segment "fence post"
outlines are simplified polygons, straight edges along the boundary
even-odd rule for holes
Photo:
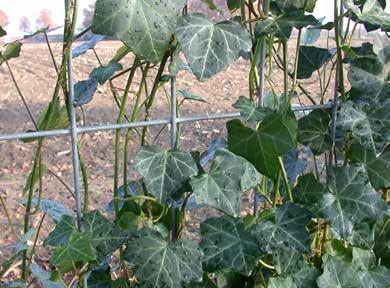
[[[171,81],[170,79],[171,97],[171,131],[170,135],[171,139],[171,149],[177,149],[177,148],[178,142],[177,144],[178,129],[177,124],[178,126],[177,119],[177,101],[176,80],[176,76],[172,76]],[[171,224],[172,228],[171,233],[171,237],[172,241],[173,241],[177,240],[177,236],[176,215],[176,202],[172,199],[171,201],[172,205],[171,210],[172,208],[171,220]],[[172,57],[170,61],[173,61]]]

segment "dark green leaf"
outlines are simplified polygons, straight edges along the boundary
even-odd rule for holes
[[[7,33],[3,28],[3,27],[0,26],[0,37],[2,37],[8,34]]]
[[[89,103],[92,99],[97,89],[97,83],[95,79],[90,78],[90,79],[83,81],[78,82],[74,85],[74,89],[75,105],[79,107]]]
[[[297,75],[298,79],[307,79],[311,77],[313,73],[318,70],[326,63],[332,58],[333,54],[327,49],[311,46],[305,46],[301,45],[299,50],[298,73]]]
[[[290,277],[286,278],[271,278],[269,279],[268,288],[297,288],[296,284],[294,283],[292,278]]]
[[[23,44],[20,42],[16,41],[6,45],[6,50],[1,53],[0,54],[0,65],[4,64],[2,63],[9,60],[11,60],[10,59],[19,57],[20,55],[21,48]]]
[[[74,262],[83,261],[92,261],[96,259],[96,254],[94,249],[92,245],[89,233],[80,233],[76,231],[73,231],[69,238],[69,241],[65,245],[57,247],[54,251],[51,259],[51,263],[56,266],[68,265],[68,263],[74,261]]]
[[[92,245],[96,251],[97,259],[99,261],[103,261],[104,258],[119,248],[119,247],[126,239],[129,235],[119,228],[118,226],[101,215],[99,211],[93,211],[83,215],[82,228],[83,232],[89,233],[89,240]]]
[[[372,187],[368,183],[368,178],[361,167],[339,167],[328,170],[328,185],[329,193],[324,194],[319,203],[320,208],[319,213],[330,223],[332,227],[341,237],[345,238],[352,234],[353,225],[365,219],[381,219],[385,210],[386,206],[384,202]]]
[[[310,147],[314,155],[319,155],[332,148],[332,139],[330,133],[329,124],[331,120],[330,114],[323,110],[315,110],[308,115],[298,120],[298,141],[304,145]]]
[[[258,241],[258,243],[268,251],[272,251],[284,248],[291,249],[302,252],[306,252],[310,250],[310,238],[306,226],[311,221],[311,216],[308,211],[295,204],[287,203],[276,208],[275,215],[275,222],[267,221],[263,221],[257,224],[256,225],[253,232]]]
[[[135,0],[130,1],[126,0],[98,0],[96,3],[95,13],[92,26],[92,33],[99,34],[115,37],[125,42],[128,47],[137,55],[146,59],[146,60],[154,63],[160,61],[168,47],[175,29],[177,18],[181,13],[186,1],[184,0],[165,0],[157,1]]]
[[[316,4],[316,2],[318,0],[275,0],[279,8],[283,10],[289,11],[290,10],[307,8],[304,10],[312,13],[314,9]]]
[[[236,10],[240,8],[240,0],[227,0],[227,5],[229,10],[232,11]]]
[[[247,122],[259,122],[263,120],[264,118],[272,113],[272,109],[265,107],[255,107],[252,101],[251,101],[247,98],[243,96],[240,96],[239,98],[233,106],[235,108],[239,110],[240,110],[241,117]]]
[[[297,123],[295,118],[276,113],[266,117],[260,124],[257,130],[246,127],[240,120],[232,120],[227,123],[228,135],[228,140],[229,150],[238,155],[246,159],[254,165],[258,171],[267,176],[276,179],[279,169],[278,157],[286,154],[292,150],[296,145]]]
[[[231,63],[238,59],[241,51],[249,51],[251,47],[251,40],[248,32],[238,23],[234,21],[226,21],[214,24],[205,16],[201,14],[192,14],[181,17],[178,21],[178,25],[176,31],[176,35],[192,71],[199,80],[203,81],[226,69]]]
[[[59,223],[55,226],[54,230],[50,233],[46,239],[45,239],[44,243],[45,247],[46,245],[55,247],[56,246],[64,246],[68,244],[70,236],[71,236],[72,232],[76,230],[76,228],[74,218],[68,215],[64,215],[61,219]]]
[[[259,183],[261,179],[259,174],[253,166],[246,160],[224,149],[216,151],[216,157],[212,164],[209,172],[192,178],[190,182],[196,197],[197,202],[210,205],[231,215],[238,216],[240,213],[241,193],[255,187]]]
[[[316,280],[320,274],[318,270],[313,266],[307,263],[301,253],[289,250],[279,249],[273,255],[273,261],[275,265],[276,270],[280,276],[285,277],[291,277],[293,281],[297,288],[316,288]]]
[[[372,185],[375,189],[390,188],[390,146],[387,146],[384,152],[375,159],[371,161],[367,162],[366,168],[367,168],[369,178]]]
[[[148,192],[155,196],[163,204],[188,181],[190,177],[197,175],[197,165],[191,154],[179,151],[168,151],[158,147],[150,147],[144,147],[135,155],[135,170],[141,174],[144,180]]]
[[[115,72],[119,71],[123,69],[123,66],[120,64],[115,62],[105,66],[101,66],[96,68],[91,72],[90,77],[91,78],[95,80],[100,84],[102,85],[112,77],[115,73]]]
[[[363,287],[359,278],[359,273],[353,268],[351,263],[342,260],[336,257],[331,256],[327,255],[325,260],[324,271],[322,275],[317,279],[317,283],[319,288],[363,288]]]
[[[140,236],[129,242],[125,251],[125,259],[134,264],[134,268],[135,274],[139,280],[142,287],[148,288],[171,287],[183,287],[183,283],[198,282],[202,281],[203,274],[201,260],[201,255],[195,242],[183,240],[179,240],[172,243],[167,243],[157,231],[144,228],[139,233]]]
[[[210,218],[201,223],[201,242],[200,246],[204,255],[203,261],[205,270],[209,272],[214,272],[226,269],[230,269],[235,271],[249,276],[255,267],[258,260],[261,255],[261,250],[257,244],[255,237],[252,236],[250,232],[245,230],[245,225],[242,219],[229,217],[228,215],[217,218]]]
[[[313,213],[317,212],[318,207],[317,203],[322,197],[326,191],[324,187],[315,177],[312,173],[308,174],[302,176],[298,178],[298,182],[296,186],[293,191],[294,195],[294,200],[299,203],[302,204]]]

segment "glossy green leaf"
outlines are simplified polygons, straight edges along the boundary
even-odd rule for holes
[[[318,288],[363,288],[358,273],[352,266],[352,264],[336,257],[330,256],[326,256],[323,274],[317,279]]]
[[[48,236],[45,240],[44,243],[45,246],[54,246],[52,247],[60,246],[64,246],[68,244],[70,236],[71,236],[72,232],[76,230],[75,222],[74,218],[68,215],[64,215],[54,229]]]
[[[298,182],[296,186],[293,191],[294,195],[294,200],[298,203],[303,205],[313,213],[316,213],[318,208],[318,202],[326,192],[325,188],[315,177],[312,173],[301,176],[298,178]]]
[[[304,27],[316,25],[320,22],[312,15],[305,15],[302,11],[294,10],[293,11],[289,11],[277,16],[277,17],[258,20],[255,27],[255,33],[257,37],[262,36],[268,35],[272,35],[278,38],[285,40],[289,39],[294,28],[300,29]]]
[[[321,273],[312,265],[306,262],[302,254],[298,252],[282,249],[278,249],[273,255],[273,260],[276,270],[281,277],[288,277],[292,279],[297,288],[316,288],[316,280]]]
[[[288,278],[271,278],[269,279],[268,288],[298,288],[296,284],[294,283],[292,278],[290,277],[286,277]]]
[[[105,257],[113,252],[118,249],[121,244],[130,236],[122,230],[115,224],[104,217],[98,211],[95,211],[84,214],[82,224],[82,231],[89,234],[89,240],[96,252],[98,262],[99,261],[103,261]]]
[[[338,119],[338,125],[344,129],[351,132],[353,136],[360,144],[369,149],[375,151],[380,151],[384,145],[390,142],[390,102],[387,104],[376,109],[373,107],[367,112],[357,104],[349,101],[342,104]]]
[[[190,153],[178,151],[168,151],[158,147],[147,146],[140,149],[135,156],[135,170],[141,174],[145,183],[148,192],[155,196],[163,204],[188,181],[190,177],[197,175],[198,169],[195,161]]]
[[[138,237],[128,243],[127,247],[124,253],[126,260],[134,264],[134,268],[135,276],[139,279],[141,287],[149,288],[170,287],[184,287],[183,284],[193,282],[201,282],[203,275],[201,260],[201,254],[195,242],[184,240],[179,240],[172,243],[166,242],[157,231],[144,228],[139,233]]]
[[[246,159],[254,165],[258,171],[267,176],[276,179],[279,169],[278,157],[286,154],[292,150],[296,145],[297,131],[297,123],[295,118],[276,113],[267,116],[260,124],[257,130],[255,130],[245,126],[240,120],[232,120],[227,123],[228,135],[228,146],[230,151]]]
[[[264,118],[272,113],[272,109],[265,107],[255,107],[252,101],[251,101],[247,98],[243,96],[240,96],[239,98],[233,106],[235,108],[239,110],[242,118],[247,122],[259,122],[263,120]]]
[[[384,31],[390,31],[390,14],[385,12],[382,5],[380,1],[374,0],[369,0],[365,1],[362,11],[356,6],[354,4],[352,0],[346,0],[345,3],[346,8],[355,14],[360,21],[366,24],[369,24],[373,26],[377,29],[381,28]]]
[[[299,52],[298,70],[297,79],[307,79],[311,77],[314,72],[318,70],[332,58],[333,54],[327,49],[311,46],[307,46],[301,45]]]
[[[241,51],[249,51],[251,48],[251,40],[249,34],[238,22],[232,21],[226,21],[215,24],[210,21],[207,17],[201,14],[192,14],[181,17],[178,21],[178,25],[176,31],[176,35],[188,62],[193,72],[199,81],[204,81],[224,70],[231,64],[238,59]]]
[[[98,87],[97,83],[95,79],[90,78],[86,80],[75,83],[74,88],[74,102],[76,107],[79,107],[89,103],[92,99]]]
[[[69,238],[69,240],[65,245],[59,246],[54,250],[51,260],[51,263],[56,266],[66,266],[70,262],[75,261],[73,262],[84,261],[92,261],[96,259],[96,253],[92,245],[89,233],[82,233],[75,231],[73,231]]]
[[[276,208],[274,222],[267,220],[256,224],[253,232],[258,241],[258,243],[268,251],[274,251],[282,248],[286,249],[290,249],[302,252],[306,252],[310,251],[310,238],[306,226],[311,221],[311,216],[308,211],[295,204],[289,203],[285,203],[285,204]]]
[[[332,148],[332,138],[330,134],[330,129],[329,125],[331,120],[330,114],[323,110],[315,110],[308,115],[298,120],[298,141],[302,144],[306,146],[310,147],[314,155],[319,155]]]
[[[196,197],[196,201],[199,203],[208,204],[230,215],[237,216],[240,214],[241,200],[241,194],[251,188],[255,188],[258,183],[260,183],[261,177],[254,167],[246,160],[224,149],[216,151],[216,157],[212,164],[209,172],[192,178],[190,182]]]
[[[205,271],[210,272],[215,272],[220,270],[229,269],[246,275],[250,275],[254,268],[262,252],[258,245],[257,245],[255,237],[251,235],[250,231],[245,230],[245,225],[243,220],[225,215],[217,218],[210,218],[201,223],[201,241],[200,246],[203,252],[203,262]]]
[[[371,184],[376,189],[390,188],[390,146],[387,146],[382,154],[375,159],[371,161],[367,162],[366,166]]]
[[[227,4],[228,8],[230,11],[234,11],[240,8],[240,0],[227,0]]]
[[[162,0],[158,1],[136,0],[98,0],[96,3],[95,13],[92,26],[92,33],[116,37],[121,40],[137,55],[146,59],[146,60],[154,63],[160,61],[167,49],[172,38],[177,22],[177,18],[181,13],[187,1],[183,0]]]
[[[332,227],[341,237],[345,238],[351,235],[354,224],[358,223],[364,219],[381,219],[385,210],[386,206],[384,202],[377,193],[368,183],[368,178],[361,167],[339,167],[328,170],[328,186],[329,192],[325,194],[319,202],[319,213],[330,223]]]
[[[115,73],[115,72],[119,71],[123,69],[123,66],[120,64],[115,62],[105,66],[101,66],[96,68],[91,72],[90,77],[91,78],[95,80],[101,85],[102,85],[112,77]]]
[[[306,8],[305,11],[312,12],[314,10],[316,3],[317,0],[275,0],[276,3],[279,8],[283,10],[288,10],[301,9]]]
[[[21,48],[23,44],[21,42],[17,41],[13,42],[12,42],[6,45],[6,47],[4,51],[0,53],[0,65],[1,65],[6,61],[10,60],[10,59],[19,57],[20,55]]]

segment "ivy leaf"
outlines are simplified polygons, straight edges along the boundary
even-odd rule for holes
[[[254,165],[260,173],[276,180],[279,169],[278,157],[286,154],[292,150],[296,145],[297,123],[294,118],[277,113],[275,113],[266,117],[260,124],[257,130],[246,127],[240,120],[232,120],[227,123],[228,135],[228,142],[229,150],[238,155],[246,159]]]
[[[3,28],[4,27],[0,26],[0,37],[2,37],[8,34],[7,33]]]
[[[234,11],[240,8],[240,0],[227,0],[227,4],[228,8],[230,11]]]
[[[200,227],[201,231],[201,241],[200,246],[204,254],[203,261],[205,271],[210,272],[215,272],[220,270],[229,269],[249,276],[255,267],[258,260],[262,253],[257,244],[255,237],[251,235],[250,231],[245,230],[245,224],[243,220],[225,215],[217,218],[210,218],[201,223]]]
[[[210,205],[228,214],[235,216],[240,215],[241,193],[255,187],[260,182],[261,178],[259,174],[253,166],[246,160],[224,149],[221,149],[216,151],[216,157],[212,164],[209,172],[192,178],[190,182],[196,197],[197,202]]]
[[[385,144],[390,142],[390,138],[389,134],[390,128],[390,102],[387,104],[377,109],[373,108],[366,112],[358,104],[348,101],[343,104],[339,113],[338,124],[341,128],[351,132],[353,137],[362,145],[367,148],[374,151],[382,148]]]
[[[293,191],[294,195],[294,199],[298,203],[302,204],[313,213],[316,214],[318,207],[318,202],[322,197],[326,191],[324,187],[315,177],[312,173],[301,176],[298,178],[298,182],[296,186]]]
[[[92,261],[96,259],[96,254],[91,242],[90,235],[87,233],[82,233],[75,231],[73,231],[69,238],[69,241],[65,245],[57,247],[54,251],[51,260],[52,264],[59,267],[68,265],[69,262]]]
[[[231,64],[238,59],[241,51],[249,51],[251,48],[251,39],[249,34],[238,22],[232,21],[226,21],[214,24],[204,15],[196,13],[179,18],[176,31],[176,35],[188,62],[193,72],[199,81],[204,81],[210,78],[219,72],[223,71]]]
[[[329,50],[327,49],[311,46],[307,46],[301,45],[299,52],[298,70],[297,79],[307,79],[311,77],[313,73],[318,70],[333,57],[334,54]]]
[[[178,94],[180,95],[186,100],[198,101],[199,102],[207,103],[207,101],[202,97],[198,95],[192,93],[186,90],[178,89],[177,90]]]
[[[303,11],[297,10],[291,10],[293,11],[288,11],[274,18],[269,18],[257,21],[255,28],[255,33],[257,37],[262,36],[268,35],[272,35],[278,38],[286,40],[289,39],[294,28],[300,29],[304,27],[309,26],[317,25],[319,22],[314,16],[310,15],[304,15]]]
[[[61,246],[66,246],[69,241],[69,239],[73,231],[77,230],[76,229],[74,218],[68,215],[63,215],[59,223],[56,225],[54,229],[48,236],[45,240],[44,243],[45,246],[54,246],[52,247]]]
[[[135,276],[139,279],[141,286],[146,288],[173,287],[183,287],[183,283],[198,282],[202,281],[203,274],[201,260],[201,254],[198,249],[197,245],[194,241],[179,240],[172,243],[167,243],[158,232],[147,228],[145,228],[140,231],[138,236],[133,240],[129,242],[124,253],[126,260],[134,264]]]
[[[277,5],[280,9],[290,11],[288,10],[302,9],[305,7],[306,7],[305,11],[312,12],[313,12],[315,7],[316,3],[317,0],[276,0],[276,3]]]
[[[302,252],[306,252],[310,251],[310,238],[306,227],[312,218],[308,211],[293,203],[285,203],[285,204],[276,208],[275,213],[275,218],[274,223],[268,220],[257,223],[253,231],[254,235],[257,239],[259,244],[264,247],[268,251],[272,251],[283,248],[286,248]]]
[[[99,211],[94,211],[88,213],[83,216],[82,226],[82,230],[87,233],[89,233],[89,240],[96,252],[97,258],[98,261],[102,261],[105,257],[113,252],[118,249],[121,244],[128,238],[128,235],[115,224],[107,219],[101,215]]]
[[[293,184],[294,183],[296,182],[296,178],[302,173],[305,171],[308,165],[308,161],[305,159],[299,159],[299,152],[297,149],[293,149],[286,155],[283,158],[284,165],[286,170],[289,182]]]
[[[319,288],[346,288],[344,287],[358,288],[363,287],[359,278],[358,272],[353,268],[351,263],[345,261],[337,257],[326,255],[325,260],[324,271],[322,275],[317,279],[317,283]]]
[[[298,120],[298,141],[304,145],[310,147],[314,155],[319,155],[332,148],[332,139],[330,133],[329,124],[331,120],[330,114],[323,110],[314,110],[308,115]]]
[[[95,13],[92,26],[92,33],[112,36],[121,40],[137,55],[146,59],[147,61],[155,63],[160,61],[168,48],[177,23],[177,18],[181,13],[187,1],[183,0],[163,0],[159,1],[137,0],[98,0],[96,3]]]
[[[40,266],[34,263],[31,263],[29,268],[30,268],[33,277],[37,279],[39,281],[43,288],[65,288],[66,286],[62,280],[58,279],[59,280],[53,279],[52,278],[52,274],[46,271]]]
[[[280,276],[285,277],[292,278],[293,282],[297,288],[316,288],[316,280],[320,274],[318,270],[314,266],[307,263],[301,253],[289,250],[282,249],[278,249],[273,255],[273,261],[275,265],[276,270]]]
[[[270,278],[269,280],[268,287],[271,288],[298,288],[296,284],[294,283],[292,278],[290,277],[286,277],[288,278]]]
[[[106,66],[97,67],[91,72],[90,77],[91,78],[95,80],[101,85],[102,85],[112,77],[115,73],[115,72],[119,71],[123,69],[123,66],[117,62],[113,62]]]
[[[94,48],[98,42],[99,42],[107,38],[106,36],[102,35],[93,35],[89,40],[84,42],[80,45],[76,47],[72,50],[72,58],[76,58],[84,54],[89,50]]]
[[[60,222],[63,216],[67,215],[70,216],[73,214],[70,208],[65,205],[64,204],[57,201],[52,200],[48,199],[41,199],[39,209],[44,212],[48,214],[53,220],[56,223]],[[34,198],[33,197],[32,203],[34,207],[36,207],[38,203],[38,199]]]
[[[241,95],[235,104],[233,104],[233,107],[239,110],[240,110],[241,117],[244,118],[245,122],[259,122],[263,120],[264,118],[272,113],[272,109],[265,107],[256,107],[254,106],[252,101],[251,101],[247,98]]]
[[[155,196],[161,203],[164,203],[188,181],[190,177],[197,175],[198,169],[195,161],[190,153],[172,150],[168,151],[158,147],[148,146],[140,149],[135,157],[135,170],[141,174],[144,180],[148,192]]]
[[[10,59],[19,57],[20,55],[21,48],[23,44],[21,42],[17,41],[13,42],[12,42],[6,45],[6,48],[4,52],[0,53],[0,65],[2,65],[5,61],[10,60]]]
[[[74,86],[75,101],[75,105],[78,107],[82,106],[89,103],[92,99],[97,89],[97,83],[95,79],[90,78],[86,80],[77,82]]]
[[[382,154],[377,158],[373,160],[368,162],[366,166],[368,173],[369,178],[372,185],[375,189],[390,188],[390,146],[387,146]]]
[[[352,234],[353,225],[365,219],[381,219],[386,208],[385,203],[376,192],[368,183],[368,178],[361,167],[338,167],[330,169],[328,176],[328,186],[329,192],[325,194],[319,202],[319,213],[330,223],[332,227],[341,237],[345,238]]]

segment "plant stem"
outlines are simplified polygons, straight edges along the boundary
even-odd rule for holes
[[[114,176],[114,189],[113,193],[114,197],[114,201],[115,215],[118,216],[119,210],[119,204],[117,199],[118,195],[119,165],[120,141],[120,129],[115,130],[115,141]],[[119,114],[117,120],[118,124],[122,123],[125,113],[127,102],[128,97],[132,82],[134,78],[137,69],[137,65],[132,65],[134,66],[130,73],[127,81],[125,90],[123,98],[121,104]],[[134,64],[138,64],[140,59],[136,57],[134,61]]]
[[[285,169],[282,157],[278,157],[280,169],[283,179],[287,192],[289,199],[292,202],[294,202],[292,193],[291,188],[289,182],[287,173]]]

